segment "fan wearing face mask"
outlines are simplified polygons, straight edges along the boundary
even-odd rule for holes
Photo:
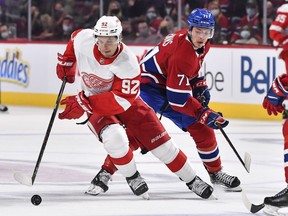
[[[247,25],[251,26],[252,31],[254,36],[258,42],[259,43],[261,43],[262,39],[261,32],[261,28],[259,16],[258,7],[256,0],[248,0],[245,7],[246,11],[246,15],[241,18],[240,22],[237,26],[235,31],[232,34],[230,41],[231,43],[235,43],[236,40],[241,38],[241,36],[240,34],[243,27],[243,26]]]
[[[248,26],[250,25],[247,25],[243,26],[240,32],[240,38],[235,41],[235,44],[259,44],[259,43],[255,37],[254,38],[253,33],[250,27]]]
[[[222,44],[222,43],[226,44],[228,40],[229,28],[229,21],[227,17],[221,12],[221,9],[218,1],[216,0],[212,0],[214,1],[209,2],[207,6],[207,8],[211,13],[214,17],[215,21],[215,26],[213,39],[212,37],[210,41],[213,44]]]
[[[0,40],[5,40],[9,38],[10,33],[8,28],[7,25],[3,24],[0,23]]]

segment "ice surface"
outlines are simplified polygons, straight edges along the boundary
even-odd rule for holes
[[[215,194],[218,200],[203,200],[188,190],[185,184],[169,171],[167,167],[151,154],[141,155],[139,151],[135,152],[138,169],[149,185],[150,200],[144,200],[133,195],[124,178],[118,172],[113,176],[113,180],[109,184],[109,189],[105,194],[98,196],[91,196],[83,194],[98,171],[106,155],[102,145],[89,130],[86,125],[75,125],[79,121],[60,120],[56,117],[34,185],[31,187],[20,184],[13,179],[14,172],[21,172],[28,176],[32,175],[52,112],[52,108],[40,108],[9,106],[9,111],[5,113],[0,113],[0,216],[14,216],[18,215],[37,216],[94,216],[99,215],[108,216],[182,216],[195,215],[200,216],[251,215],[242,202],[240,193],[225,193],[219,188],[215,188]],[[254,121],[230,119],[230,123],[225,131],[242,158],[246,152],[250,153],[252,159],[250,175],[243,167],[221,133],[216,131],[217,138],[219,145],[224,171],[239,177],[250,201],[256,204],[262,203],[265,196],[270,196],[276,194],[286,186],[284,178],[283,157],[282,123],[278,121]],[[188,134],[181,131],[168,120],[163,117],[162,122],[179,147],[187,154],[197,174],[204,180],[210,183],[209,177],[202,164],[196,151],[195,144]],[[31,205],[30,199],[35,194],[39,194],[42,198],[42,203],[38,206]],[[263,215],[262,210],[256,215]]]

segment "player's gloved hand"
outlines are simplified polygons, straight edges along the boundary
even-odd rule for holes
[[[60,102],[61,105],[65,105],[65,110],[61,113],[58,115],[59,119],[77,119],[81,117],[85,112],[92,114],[92,107],[90,106],[88,98],[84,95],[84,91],[82,91],[77,94],[79,95],[69,96],[67,97]]]
[[[58,57],[58,62],[56,68],[57,75],[59,79],[63,80],[66,75],[67,79],[68,84],[69,83],[73,83],[75,80],[75,74],[76,72],[74,67],[73,66],[76,60],[75,57],[70,57],[63,55],[59,53],[57,53]]]
[[[192,89],[193,95],[193,97],[197,99],[204,107],[209,105],[210,99],[210,93],[207,85],[206,80],[204,76],[200,77],[198,77],[191,80],[190,83]]]
[[[200,112],[198,116],[198,120],[201,124],[205,124],[210,127],[214,129],[219,129],[218,125],[219,125],[223,128],[227,126],[229,123],[229,121],[223,118],[221,113],[218,113],[212,110],[207,107],[204,107],[201,112]]]
[[[282,104],[288,95],[288,91],[283,87],[282,82],[288,82],[288,76],[285,74],[281,76],[279,76],[276,78],[274,80],[271,87],[270,88],[265,97],[262,106],[266,109],[268,114],[270,115],[272,114],[276,115],[283,112],[284,108]]]

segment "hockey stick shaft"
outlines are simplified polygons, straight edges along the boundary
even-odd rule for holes
[[[245,164],[245,163],[242,159],[238,152],[237,151],[229,138],[224,130],[221,126],[221,125],[218,124],[218,128],[219,128],[222,134],[232,149],[243,166],[248,173],[251,171],[247,168],[247,164]]]
[[[43,142],[40,152],[38,157],[37,162],[34,169],[32,177],[32,184],[33,186],[39,167],[45,150],[50,133],[55,119],[60,102],[61,99],[63,94],[66,83],[66,77],[64,77],[61,87],[58,94],[54,109],[53,110],[48,126]]]

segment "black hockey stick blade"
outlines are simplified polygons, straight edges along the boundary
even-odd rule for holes
[[[248,198],[245,192],[243,190],[242,193],[242,200],[246,208],[252,213],[253,213],[253,214],[258,212],[265,207],[265,204],[264,203],[257,205],[251,203]]]
[[[26,185],[31,186],[34,184],[35,179],[38,172],[39,167],[45,150],[49,137],[57,112],[64,90],[66,83],[66,77],[64,77],[61,87],[58,94],[54,109],[53,110],[46,132],[42,145],[37,161],[37,162],[34,169],[33,174],[31,178],[21,173],[15,173],[14,176],[15,180],[22,184]]]
[[[0,110],[1,112],[5,112],[8,111],[8,107],[4,105],[1,105],[0,103]]]
[[[250,154],[246,152],[245,151],[244,162],[241,157],[237,151],[229,138],[224,130],[221,126],[222,125],[218,124],[218,128],[219,128],[222,134],[232,149],[243,166],[248,173],[250,172],[251,158]]]

